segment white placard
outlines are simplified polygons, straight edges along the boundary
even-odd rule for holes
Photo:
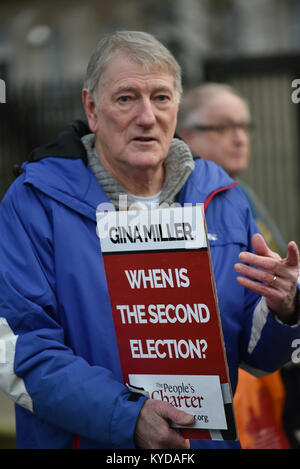
[[[195,206],[170,208],[150,210],[132,211],[119,211],[97,212],[97,229],[98,235],[101,240],[101,248],[103,253],[121,251],[139,251],[162,250],[185,249],[199,249],[207,247],[207,243],[204,222],[203,206],[202,204]]]
[[[224,405],[219,376],[211,375],[167,375],[129,374],[130,385],[140,388],[148,392],[150,398],[162,400],[168,402],[175,407],[194,415],[195,421],[193,428],[213,430],[211,429],[226,430],[227,426],[224,409]]]

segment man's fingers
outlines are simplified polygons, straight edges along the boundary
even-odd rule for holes
[[[178,425],[191,425],[194,423],[194,419],[193,415],[187,413],[172,406],[162,406],[160,411],[160,415],[164,418],[171,420],[173,422]]]
[[[256,233],[252,238],[252,245],[254,252],[258,255],[262,256],[266,256],[271,257],[269,251],[270,251],[262,235],[258,233]]]
[[[248,252],[241,252],[238,259],[245,264],[236,263],[234,267],[237,273],[245,277],[237,276],[237,281],[243,286],[265,297],[269,308],[283,321],[290,321],[295,311],[295,298],[297,286],[297,280],[299,276],[299,250],[297,244],[293,241],[288,244],[286,258],[282,259],[279,255],[268,248],[262,236],[256,233],[252,239],[253,247],[255,254]]]
[[[241,252],[239,256],[239,260],[244,263],[270,272],[274,275],[277,275],[288,278],[294,275],[294,269],[287,269],[287,267],[292,267],[298,268],[300,256],[298,247],[296,243],[293,241],[288,244],[287,251],[287,256],[285,259],[281,259],[279,255],[268,249],[269,250],[264,252],[269,254],[266,255],[254,254],[250,252]],[[254,235],[259,239],[258,236],[261,238],[258,242],[262,241],[264,242],[262,237],[259,235]],[[247,272],[243,272],[244,275],[248,275]],[[264,249],[262,243],[260,248]],[[240,269],[238,273],[242,273]]]
[[[187,440],[175,429],[170,427],[170,422],[173,422],[178,425],[183,426],[191,426],[194,422],[194,417],[191,415],[172,406],[168,403],[157,400],[149,399],[145,401],[136,425],[135,436],[138,446],[142,448],[155,449],[153,448],[160,449],[168,448],[181,449],[179,448],[188,449],[189,447],[189,440]]]
[[[194,424],[194,419],[193,415],[187,413],[172,406],[168,407],[163,407],[160,415],[167,420],[172,422],[177,425],[182,426],[190,426]],[[186,449],[190,449],[190,443],[188,439],[184,439],[181,434],[176,431],[175,429],[171,429],[171,432],[175,432],[177,434],[173,434],[173,439],[174,437],[173,443],[178,441],[177,445],[185,445]],[[176,442],[175,445],[176,447]]]
[[[278,264],[278,260],[275,259],[270,257],[263,257],[263,256],[244,251],[239,254],[239,260],[245,263],[246,264],[250,264],[254,266],[259,268],[263,268],[268,270],[273,271],[277,268]]]
[[[270,249],[267,244],[264,238],[260,233],[257,233],[253,235],[252,240],[252,246],[255,253],[256,254],[260,256],[268,257],[279,260],[280,258],[279,254],[278,254]]]
[[[297,244],[293,241],[292,241],[288,244],[287,251],[287,256],[285,261],[286,265],[292,266],[298,266],[299,264],[299,257],[300,259],[299,250]]]
[[[267,284],[272,287],[280,288],[288,288],[288,280],[277,275],[274,282],[274,275],[275,274],[263,269],[258,269],[254,267],[248,266],[244,264],[237,263],[234,267],[238,274],[243,275],[252,279],[255,281],[263,282]]]

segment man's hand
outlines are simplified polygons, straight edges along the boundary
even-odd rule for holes
[[[175,429],[171,428],[169,422],[171,421],[179,425],[192,425],[194,422],[194,417],[186,412],[177,409],[170,404],[159,400],[148,399],[145,402],[141,410],[137,423],[135,431],[135,439],[136,443],[139,448],[156,449],[189,449],[190,445],[188,440],[184,439]]]
[[[296,304],[297,282],[299,275],[299,250],[295,242],[290,242],[287,247],[287,256],[283,260],[279,255],[268,248],[263,237],[259,234],[255,234],[252,239],[254,253],[242,252],[239,256],[239,260],[246,263],[244,264],[236,263],[235,268],[236,272],[247,277],[237,277],[238,282],[245,287],[250,289],[266,298],[268,307],[272,310],[281,321],[287,323],[292,323],[296,314]]]

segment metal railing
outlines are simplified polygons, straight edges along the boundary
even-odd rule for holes
[[[58,88],[50,85],[45,85],[38,87],[34,87],[24,86],[18,89],[7,91],[6,98],[6,102],[0,105],[0,200],[9,186],[13,181],[15,177],[13,171],[14,166],[26,160],[30,152],[38,146],[53,141],[59,132],[73,120],[84,117],[83,110],[81,103],[81,84],[66,84]]]

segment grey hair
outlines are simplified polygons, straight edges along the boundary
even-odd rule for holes
[[[103,74],[107,65],[117,53],[123,52],[136,62],[141,64],[147,69],[154,65],[161,69],[167,69],[174,75],[174,83],[178,101],[179,104],[182,92],[182,87],[181,68],[172,53],[159,41],[151,34],[139,31],[118,31],[110,35],[104,37],[97,45],[89,61],[84,82],[84,86],[93,97],[97,101],[97,94],[102,82]]]
[[[243,101],[249,112],[248,102],[230,85],[222,83],[213,83],[204,83],[187,91],[183,96],[179,110],[178,117],[178,122],[177,129],[189,128],[196,124],[201,124],[203,117],[203,109],[205,104],[218,93],[225,92],[229,93],[237,97]]]

